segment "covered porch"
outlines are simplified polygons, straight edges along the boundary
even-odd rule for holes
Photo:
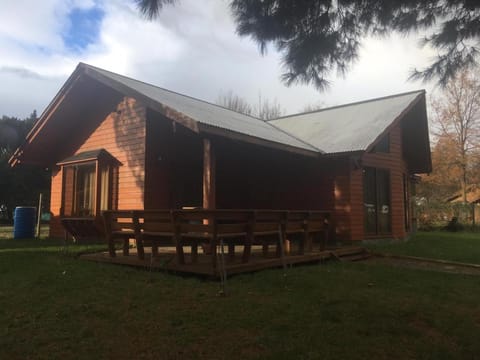
[[[62,223],[72,236],[77,237],[71,230],[79,228],[75,224],[91,222],[103,234],[109,246],[109,252],[83,256],[90,260],[218,276],[224,271],[232,273],[325,260],[338,257],[336,244],[333,211],[335,199],[334,183],[323,173],[324,165],[315,154],[280,146],[268,147],[255,141],[243,141],[223,136],[202,136],[176,124],[160,114],[151,111],[147,117],[145,168],[143,183],[143,209],[118,207],[118,200],[122,197],[114,175],[110,184],[103,183],[101,174],[93,174],[89,189],[94,207],[89,218],[63,216]],[[109,208],[122,210],[105,210],[103,199],[109,199]],[[111,188],[115,191],[107,196],[102,193]],[[118,250],[114,243],[121,243],[122,250]],[[353,248],[353,254],[360,248]],[[64,194],[69,192],[64,186]]]

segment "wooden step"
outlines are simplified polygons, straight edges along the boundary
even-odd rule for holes
[[[338,257],[347,256],[353,254],[363,253],[366,252],[365,248],[359,247],[348,247],[346,248],[341,248],[333,250],[333,251]]]
[[[359,254],[344,256],[340,257],[341,261],[349,261],[353,262],[354,261],[358,261],[365,260],[371,257],[371,255],[367,253],[359,253]]]
[[[368,251],[364,248],[358,247],[351,247],[353,248],[348,248],[338,249],[334,251],[335,256],[340,260],[343,261],[357,261],[364,260],[370,257],[370,255]]]

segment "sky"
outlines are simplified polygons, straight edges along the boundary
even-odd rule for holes
[[[281,82],[281,56],[271,47],[266,56],[260,55],[258,46],[248,38],[242,38],[235,34],[235,27],[228,8],[228,0],[180,0],[176,6],[165,6],[158,20],[148,21],[141,17],[133,0],[3,0],[0,15],[0,115],[26,118],[34,110],[41,114],[80,61],[203,100],[215,102],[221,94],[231,91],[256,105],[260,98],[274,100],[281,104],[286,114],[301,112],[308,105],[332,106],[424,88],[432,94],[433,85],[407,81],[409,73],[414,67],[425,67],[435,54],[429,49],[421,49],[417,46],[420,35],[405,37],[393,35],[385,39],[365,39],[359,58],[344,78],[331,75],[332,85],[326,92],[319,92],[311,85],[293,85],[288,87]]]

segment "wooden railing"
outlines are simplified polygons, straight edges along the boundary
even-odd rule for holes
[[[196,263],[198,255],[198,247],[202,246],[205,253],[212,255],[212,266],[216,266],[217,247],[221,243],[227,245],[229,257],[235,257],[235,246],[243,246],[242,262],[247,263],[250,259],[253,245],[262,245],[263,255],[267,257],[270,246],[275,246],[275,255],[280,256],[285,253],[284,248],[286,240],[298,242],[298,253],[301,254],[312,249],[312,237],[316,234],[322,234],[321,250],[328,240],[329,228],[329,212],[321,211],[246,210],[245,210],[138,210],[104,211],[105,234],[108,242],[110,256],[115,257],[115,242],[121,241],[123,245],[123,254],[128,256],[128,239],[136,240],[138,258],[143,259],[145,254],[144,247],[149,245],[152,249],[152,256],[157,256],[159,247],[169,246],[176,248],[177,261],[180,265],[185,263],[184,246],[191,246],[191,261]]]

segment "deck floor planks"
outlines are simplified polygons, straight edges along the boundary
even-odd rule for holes
[[[178,264],[176,258],[175,250],[167,248],[159,249],[159,255],[152,259],[150,251],[146,251],[144,260],[139,259],[136,253],[136,249],[131,249],[129,256],[124,256],[121,250],[117,251],[117,257],[110,257],[107,251],[103,252],[86,254],[81,255],[79,259],[98,262],[132,266],[141,268],[167,271],[176,273],[195,274],[205,276],[216,277],[220,277],[220,265],[213,269],[210,255],[198,254],[198,259],[197,263],[191,263],[190,254],[185,252],[186,264]],[[251,260],[247,263],[240,262],[242,257],[240,252],[236,252],[233,260],[229,259],[228,254],[225,254],[225,261],[226,271],[228,275],[253,272],[270,268],[279,268],[284,264],[288,266],[292,265],[313,263],[325,261],[331,259],[337,259],[342,256],[353,254],[363,251],[363,248],[356,246],[349,246],[340,248],[309,252],[302,255],[288,255],[283,258],[272,256],[267,257],[263,257],[261,249],[255,249],[252,253]]]

